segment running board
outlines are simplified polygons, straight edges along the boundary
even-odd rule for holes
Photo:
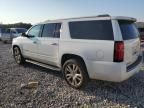
[[[55,67],[45,64],[34,61],[30,60],[26,60],[26,62],[28,62],[42,67],[53,70],[58,71],[60,71],[60,68]]]

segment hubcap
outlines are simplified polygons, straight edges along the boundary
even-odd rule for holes
[[[69,83],[70,84],[76,87],[80,86],[83,80],[82,74],[81,70],[78,65],[74,64],[68,64],[65,69],[65,74],[66,78]]]
[[[17,48],[18,47],[14,48],[14,56],[17,63],[20,63],[21,59],[21,57],[19,49]]]

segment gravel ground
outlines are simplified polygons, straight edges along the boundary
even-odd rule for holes
[[[103,107],[105,108],[109,107],[114,108],[129,108],[134,107],[143,108],[144,106],[144,72],[141,71],[139,74],[137,74],[128,80],[122,83],[113,83],[104,81],[100,81],[96,80],[95,81],[91,81],[85,89],[79,90],[74,89],[68,86],[64,80],[62,76],[61,72],[54,71],[47,69],[28,63],[22,66],[17,65],[14,60],[12,56],[10,51],[11,45],[9,44],[4,44],[0,41],[0,108],[49,108],[47,107],[54,108],[99,108]],[[21,88],[21,84],[26,83],[30,82],[28,81],[38,81],[39,83],[37,88],[33,89],[23,89]]]

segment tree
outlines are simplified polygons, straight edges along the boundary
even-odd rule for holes
[[[29,29],[32,25],[29,23],[25,23],[19,22],[21,23],[9,24],[0,24],[0,28],[24,28]]]
[[[137,22],[136,24],[138,28],[144,28],[144,22]]]

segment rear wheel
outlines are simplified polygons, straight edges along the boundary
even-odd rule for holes
[[[78,88],[76,89],[80,88],[85,87],[85,86],[88,82],[89,79],[86,69],[85,70],[83,63],[79,60],[71,59],[69,60],[68,60],[64,63],[63,68],[63,72],[65,79],[68,84],[74,88]]]
[[[14,47],[13,50],[13,55],[15,60],[17,64],[21,64],[25,63],[25,59],[23,57],[19,48],[20,47]]]

